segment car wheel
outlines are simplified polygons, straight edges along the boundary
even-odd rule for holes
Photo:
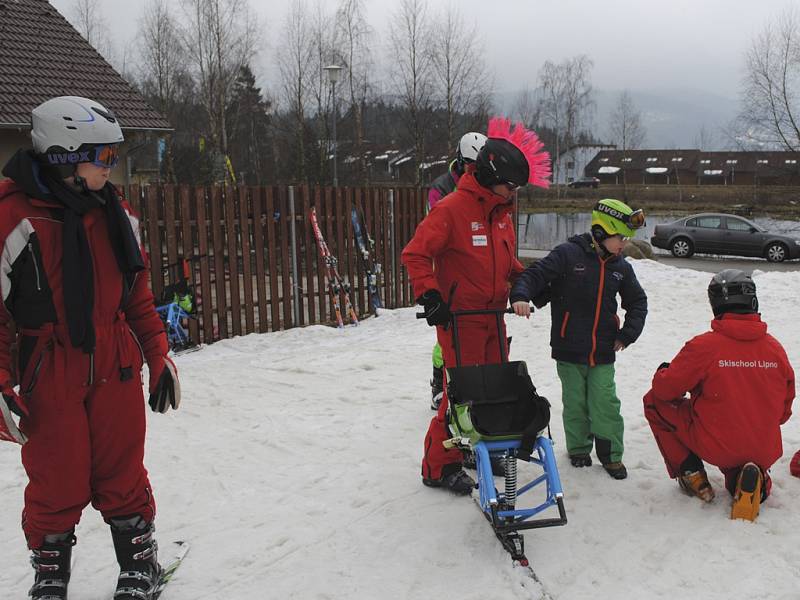
[[[767,248],[765,254],[766,257],[769,262],[782,262],[786,259],[788,252],[787,246],[779,242],[772,242]]]
[[[692,256],[694,252],[693,244],[688,238],[682,237],[674,239],[671,245],[671,254],[677,258],[688,258]]]

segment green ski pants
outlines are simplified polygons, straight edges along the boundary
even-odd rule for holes
[[[603,463],[618,462],[622,460],[624,424],[620,411],[621,404],[616,394],[614,377],[615,371],[613,364],[605,364],[592,367],[588,365],[557,361],[557,371],[562,384],[563,420],[568,454],[590,454],[594,443],[598,459]]]

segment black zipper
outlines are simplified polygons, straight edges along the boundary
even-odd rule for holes
[[[32,242],[28,242],[28,247],[33,263],[35,271],[36,277],[36,286],[38,291],[41,291],[41,283],[40,272],[37,260],[36,261],[36,256],[34,252]]]

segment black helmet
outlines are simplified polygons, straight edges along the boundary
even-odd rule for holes
[[[480,185],[487,188],[504,183],[508,183],[518,187],[527,185],[529,177],[529,166],[528,161],[522,151],[509,141],[498,138],[488,138],[485,144],[479,153],[476,162],[475,177]]]
[[[712,310],[716,317],[726,312],[730,312],[742,314],[758,313],[758,300],[756,294],[756,287],[751,277],[739,269],[726,269],[713,276],[708,288],[708,295]]]

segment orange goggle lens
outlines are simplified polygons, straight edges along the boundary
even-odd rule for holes
[[[119,159],[119,144],[110,144],[108,145],[100,145],[95,147],[95,157],[92,163],[97,166],[110,168],[116,165]]]
[[[642,209],[640,209],[635,211],[628,216],[627,221],[628,225],[633,229],[638,229],[646,225],[645,215]]]

